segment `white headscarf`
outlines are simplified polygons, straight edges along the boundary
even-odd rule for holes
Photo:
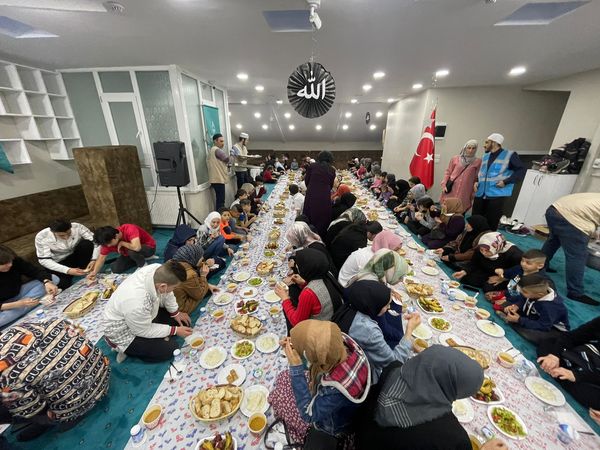
[[[210,212],[206,218],[205,217],[204,224],[205,226],[209,232],[220,231],[220,225],[215,226],[217,227],[212,227],[211,222],[215,219],[219,219],[220,222],[221,218],[221,215],[217,212]]]

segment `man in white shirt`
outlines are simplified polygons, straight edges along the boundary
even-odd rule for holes
[[[148,362],[156,362],[168,360],[173,357],[173,351],[179,347],[174,335],[185,337],[192,334],[190,318],[188,314],[180,312],[173,291],[181,282],[186,280],[186,270],[180,263],[171,260],[162,265],[156,264],[148,265],[139,269],[122,283],[109,299],[103,313],[103,319],[105,339],[111,347],[119,352],[117,361],[122,363],[126,355],[136,357]]]
[[[60,280],[58,287],[62,289],[68,288],[72,283],[73,276],[84,276],[92,269],[99,254],[100,248],[94,244],[92,232],[88,228],[81,224],[62,219],[55,219],[49,226],[38,233],[35,238],[35,244],[38,262],[52,273],[58,276]]]
[[[302,213],[304,204],[305,196],[299,192],[299,187],[295,184],[291,184],[289,187],[291,205],[297,215]]]
[[[247,167],[241,167],[238,165],[245,165],[247,162],[247,158],[248,152],[247,147],[249,136],[247,133],[243,132],[239,135],[238,143],[234,144],[231,151],[231,155],[235,157],[235,169],[237,184],[239,190],[243,184],[251,181],[248,171]]]

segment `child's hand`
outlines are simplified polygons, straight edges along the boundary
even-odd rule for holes
[[[576,381],[575,377],[572,371],[561,367],[557,367],[559,368],[553,369],[550,373],[550,375],[555,378],[559,378],[561,380],[567,380],[572,382]]]
[[[508,311],[506,317],[507,322],[513,323],[517,323],[519,321],[520,317],[516,312]]]
[[[547,373],[549,373],[560,366],[560,361],[558,357],[552,354],[537,358],[537,361],[543,370]]]
[[[467,273],[467,272],[463,270],[453,273],[453,278],[457,279],[461,279],[468,274]]]
[[[514,305],[510,305],[505,308],[504,307],[504,312],[507,313],[517,313],[519,308],[518,307],[517,305],[513,304]]]
[[[416,313],[413,313],[405,314],[403,318],[407,320],[406,329],[405,335],[410,336],[411,336],[413,331],[421,324],[421,318],[419,314],[415,312]]]
[[[503,278],[499,276],[492,276],[488,278],[488,283],[493,285],[495,286],[499,284],[503,281]]]
[[[498,268],[494,271],[498,276],[503,278],[504,276],[504,269],[500,268]]]
[[[593,421],[594,420],[599,426],[600,424],[600,411],[590,408],[589,410],[589,414]]]
[[[200,275],[206,277],[210,271],[210,269],[208,265],[204,263],[203,263],[200,270]]]

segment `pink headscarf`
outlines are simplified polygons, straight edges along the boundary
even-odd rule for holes
[[[384,230],[377,234],[373,240],[372,249],[373,252],[376,252],[381,249],[385,249],[394,250],[398,248],[402,245],[403,241],[401,237],[392,232],[388,230]]]

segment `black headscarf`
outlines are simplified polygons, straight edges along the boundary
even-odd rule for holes
[[[468,251],[473,247],[473,243],[476,238],[482,233],[490,230],[490,228],[486,218],[480,215],[472,215],[465,220],[472,226],[473,230],[469,232],[465,231],[465,233],[460,243],[458,251],[461,253],[464,253]]]
[[[329,261],[324,252],[310,248],[306,248],[299,251],[293,256],[298,274],[308,283],[314,280],[322,280],[324,283],[330,295],[334,309],[335,311],[342,304],[341,287],[337,281],[329,271]]]
[[[406,180],[402,179],[396,181],[396,192],[397,190],[396,197],[397,195],[399,203],[403,202],[410,189],[410,185],[409,184]]]
[[[332,220],[336,219],[344,212],[350,208],[353,207],[356,201],[356,196],[351,193],[344,193],[333,206],[332,213]]]
[[[336,323],[344,333],[348,333],[357,312],[361,312],[376,321],[380,310],[390,302],[391,289],[382,283],[370,280],[360,280],[353,283],[346,291],[346,297],[347,301],[333,316],[332,321]]]

